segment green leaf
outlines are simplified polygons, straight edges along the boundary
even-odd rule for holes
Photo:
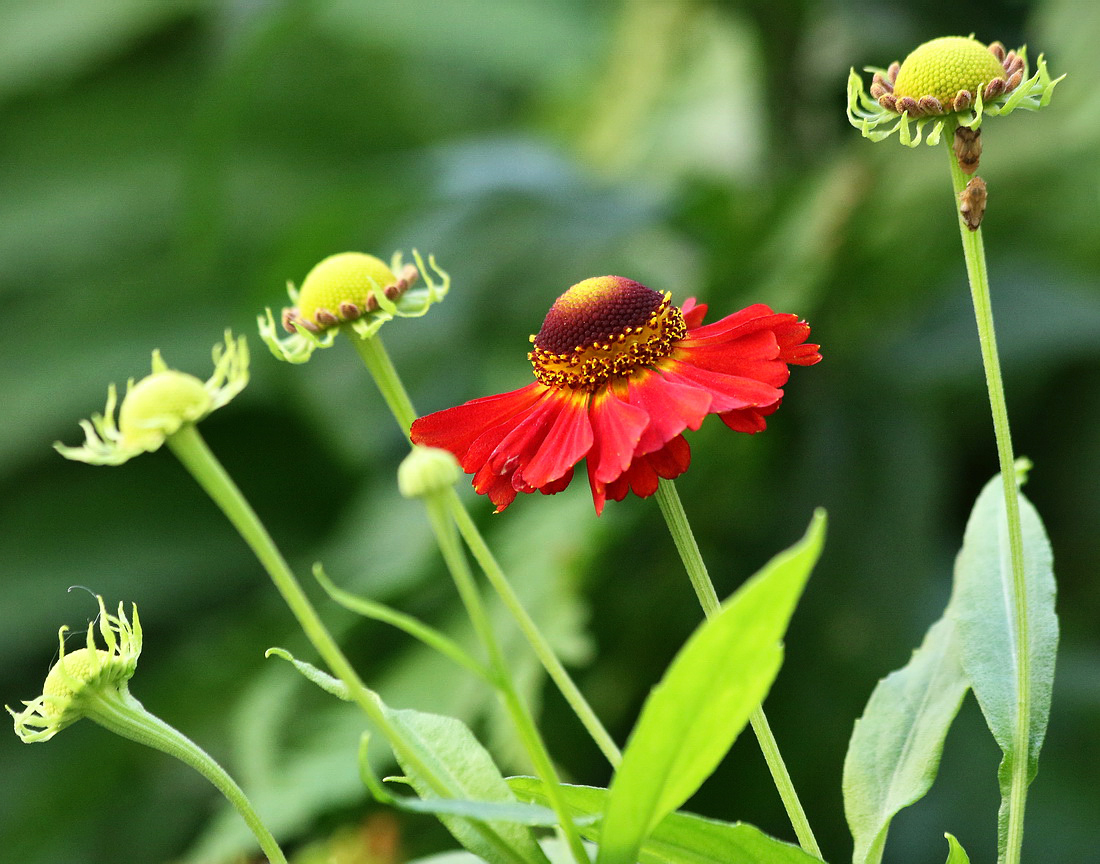
[[[1016,637],[1012,578],[1002,480],[999,474],[984,487],[974,506],[955,567],[955,594],[951,605],[955,619],[962,663],[992,734],[1004,754],[998,773],[1002,796],[999,848],[1003,849],[1012,772],[1017,755],[1014,739],[1019,699],[1017,669],[1020,650]],[[1027,776],[1029,783],[1037,772],[1038,758],[1048,723],[1058,637],[1058,623],[1055,611],[1055,585],[1050,544],[1038,514],[1022,493],[1019,497],[1028,615],[1028,654],[1030,669],[1030,707]]]
[[[415,764],[397,747],[394,752],[411,785],[423,799],[435,802],[432,806],[419,807],[402,801],[403,809],[421,809],[434,813],[463,846],[492,864],[517,864],[546,864],[546,859],[530,832],[515,817],[506,821],[484,818],[489,812],[483,806],[472,820],[470,806],[478,803],[516,805],[516,799],[491,757],[466,725],[456,718],[410,710],[394,710],[372,692],[391,724],[390,735],[401,739],[404,746],[414,751],[418,760]],[[345,684],[304,661],[297,660],[285,649],[271,648],[265,656],[276,656],[293,664],[302,675],[325,691],[345,700],[351,698]],[[365,750],[361,748],[360,759],[361,776],[375,796],[394,804],[393,796],[381,795],[368,780],[374,779],[366,762]],[[438,786],[441,779],[447,795],[439,795]],[[432,777],[421,771],[418,765],[428,768]],[[517,816],[506,808],[502,813]]]
[[[637,859],[642,864],[811,864],[820,860],[793,845],[768,836],[753,826],[745,823],[727,823],[684,812],[674,812],[665,816],[638,850]],[[598,816],[604,812],[608,799],[608,789],[596,787],[562,785],[562,792],[584,838],[599,841],[602,832],[600,823],[585,821],[584,817]],[[546,803],[545,783],[535,777],[511,777],[508,782],[520,800]]]
[[[397,710],[385,707],[387,718],[414,750],[420,762],[430,767],[435,776],[444,778],[448,795],[441,796],[414,764],[400,751],[395,754],[410,784],[423,799],[439,801],[443,797],[460,801],[516,804],[515,796],[489,754],[481,745],[467,726],[455,718],[407,709]],[[534,862],[546,864],[547,860],[528,828],[507,821],[471,819],[439,813],[438,818],[467,850],[482,856],[487,862]]]
[[[949,854],[945,864],[970,864],[970,860],[967,854],[961,845],[954,836],[949,833],[945,833],[944,837],[948,840],[949,846]]]
[[[643,841],[666,815],[682,805],[715,769],[766,694],[782,662],[782,636],[823,544],[825,517],[823,511],[817,511],[803,540],[771,561],[727,600],[718,614],[701,625],[682,648],[659,683],[647,699],[611,785],[598,862],[602,864],[632,864]]]
[[[360,778],[376,800],[406,811],[432,814],[438,816],[456,816],[485,822],[500,821],[529,826],[553,827],[559,824],[557,814],[549,807],[516,801],[508,802],[492,802],[445,798],[434,798],[426,799],[403,797],[390,792],[372,770],[369,760],[369,733],[363,733],[359,750]],[[395,782],[408,782],[406,778],[391,778],[386,779]],[[589,817],[591,821],[597,817]]]
[[[876,864],[881,858],[890,822],[899,811],[925,796],[937,773],[944,741],[969,686],[960,661],[953,620],[947,613],[929,629],[920,648],[915,651],[908,664],[880,681],[871,695],[862,717],[856,721],[844,764],[843,783],[845,813],[854,841],[853,864]]]

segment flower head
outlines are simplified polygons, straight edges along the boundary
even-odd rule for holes
[[[92,701],[127,689],[127,683],[135,672],[142,645],[142,633],[136,605],[132,606],[133,621],[128,620],[120,602],[116,616],[108,614],[101,596],[97,596],[99,607],[98,628],[105,647],[99,647],[95,636],[96,622],[89,623],[85,646],[66,654],[65,643],[66,626],[59,630],[59,658],[46,676],[42,694],[33,700],[24,702],[24,710],[19,712],[6,708],[13,717],[16,734],[26,743],[45,741],[94,710],[91,706]]]
[[[110,385],[104,413],[80,422],[86,436],[84,446],[68,447],[58,442],[53,446],[66,458],[93,464],[118,465],[139,454],[156,450],[183,426],[194,424],[230,401],[247,385],[249,356],[245,337],[235,338],[226,330],[224,344],[216,345],[212,352],[215,370],[206,383],[189,374],[168,368],[158,350],[152,353],[152,373],[136,384],[130,379],[119,413],[117,425],[114,415],[118,400],[115,385]]]
[[[280,336],[271,310],[267,309],[258,321],[261,338],[277,358],[294,363],[306,362],[316,348],[330,347],[340,326],[346,326],[363,339],[373,336],[384,323],[396,317],[420,317],[447,294],[450,284],[450,276],[438,267],[432,255],[427,260],[442,282],[435,284],[417,250],[412,251],[417,264],[402,264],[401,252],[395,253],[389,265],[374,256],[356,252],[339,253],[326,258],[313,267],[299,290],[290,282],[287,286],[292,305],[283,309],[280,317],[282,328],[288,335]],[[422,277],[424,285],[416,287]]]
[[[805,343],[810,327],[792,314],[777,314],[763,304],[751,306],[710,325],[701,325],[707,308],[690,299],[681,307],[672,306],[671,297],[619,276],[588,278],[570,288],[551,307],[528,355],[537,380],[519,390],[474,400],[418,419],[410,430],[413,442],[454,452],[478,492],[489,496],[500,513],[520,492],[554,494],[570,484],[575,464],[585,458],[596,511],[601,513],[606,499],[622,500],[629,490],[642,497],[654,494],[660,477],[672,479],[687,470],[691,453],[682,432],[699,428],[707,414],[718,414],[730,429],[751,433],[765,429],[765,418],[779,407],[791,365],[811,365],[821,360],[817,345]]]
[[[1007,51],[999,41],[986,46],[972,37],[951,36],[934,39],[919,46],[900,63],[895,62],[886,69],[867,67],[873,76],[869,97],[858,72],[851,70],[848,83],[848,119],[867,138],[877,142],[897,132],[903,145],[916,146],[923,138],[925,126],[932,124],[926,139],[931,146],[938,143],[946,122],[977,131],[985,115],[1006,115],[1018,108],[1036,110],[1048,104],[1054,87],[1062,78],[1051,80],[1043,56],[1039,56],[1037,72],[1029,78],[1025,48]],[[910,127],[915,122],[915,137]]]

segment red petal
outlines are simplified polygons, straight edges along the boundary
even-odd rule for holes
[[[606,484],[618,477],[628,468],[640,439],[649,422],[649,416],[644,409],[622,400],[610,388],[596,394],[592,401],[590,415],[595,435],[595,443],[588,457],[595,480]]]
[[[708,308],[707,304],[697,304],[694,297],[689,297],[680,308],[686,326],[689,330],[701,327]]]
[[[646,458],[659,476],[666,479],[674,479],[684,473],[690,465],[691,454],[690,447],[685,438],[681,435],[669,441],[664,448],[648,455]]]
[[[577,393],[563,396],[559,401],[556,418],[529,462],[518,470],[513,478],[513,486],[520,482],[526,487],[537,488],[560,478],[587,454],[592,447],[594,435],[588,412],[589,396]]]
[[[510,420],[527,409],[541,398],[548,388],[537,381],[523,388],[506,393],[476,399],[455,407],[430,414],[414,421],[410,435],[414,443],[443,448],[455,454],[468,472],[481,465],[466,467],[465,457],[473,443],[487,430]]]
[[[766,383],[751,378],[729,375],[697,367],[682,361],[665,362],[666,368],[661,372],[667,381],[680,382],[705,390],[712,397],[711,412],[717,413],[746,408],[754,408],[774,403],[782,397],[782,391]]]
[[[766,426],[765,417],[775,412],[780,405],[781,399],[770,405],[757,408],[749,408],[731,411],[719,415],[721,420],[730,428],[736,431],[752,434],[765,430]]]
[[[634,454],[640,455],[660,448],[669,440],[682,432],[685,428],[698,429],[707,415],[712,411],[712,401],[710,393],[689,381],[673,381],[668,376],[649,370],[644,370],[629,378],[629,402],[643,409],[649,415],[649,424],[643,432]]]

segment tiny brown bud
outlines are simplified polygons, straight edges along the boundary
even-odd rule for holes
[[[954,133],[953,149],[960,168],[965,174],[972,174],[978,166],[982,150],[981,129],[971,129],[965,126],[957,126]]]
[[[900,70],[900,63],[896,61],[889,66],[887,73],[887,77],[892,84],[896,81],[897,76]]]
[[[340,319],[330,310],[321,306],[315,312],[314,316],[316,323],[326,327],[339,323]]]
[[[1021,69],[1016,71],[1010,76],[1006,89],[1006,93],[1016,89],[1022,81],[1023,77],[1023,70]]]
[[[960,112],[969,109],[973,101],[973,94],[967,90],[960,90],[956,95],[953,101],[952,106],[953,110]]]
[[[281,322],[284,329],[289,333],[296,333],[297,329],[295,325],[295,320],[297,319],[298,311],[296,307],[287,307],[282,310],[281,315]]]
[[[990,101],[1003,93],[1005,89],[1006,79],[995,78],[987,84],[983,93],[983,97],[985,101]]]
[[[916,116],[920,114],[920,110],[917,101],[912,97],[907,96],[897,99],[895,109],[900,113],[908,112],[910,116]]]
[[[986,208],[987,196],[987,188],[985,183],[978,175],[970,179],[965,188],[959,195],[959,212],[964,222],[971,231],[976,231],[980,226]]]
[[[878,97],[878,101],[880,105],[888,110],[893,111],[898,110],[896,107],[896,98],[893,94],[885,93]]]
[[[1004,63],[1006,52],[1005,46],[999,41],[993,41],[988,47],[989,51],[996,57],[999,62]]]
[[[937,98],[927,95],[921,97],[918,102],[919,109],[924,114],[943,114],[944,110],[941,102]]]
[[[339,313],[341,318],[346,321],[352,321],[358,319],[362,314],[362,309],[354,303],[350,301],[342,301],[339,305]]]

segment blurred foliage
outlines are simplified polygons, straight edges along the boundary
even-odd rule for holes
[[[0,417],[0,695],[9,705],[38,693],[59,623],[82,627],[94,604],[71,584],[139,605],[147,639],[135,695],[224,760],[281,836],[310,855],[373,824],[352,762],[361,721],[261,655],[273,643],[308,657],[302,637],[238,538],[165,452],[110,470],[62,462],[49,443],[78,441],[77,419],[101,407],[107,383],[144,373],[154,346],[175,366],[202,374],[224,326],[254,334],[254,316],[330,252],[420,247],[453,273],[456,290],[425,319],[388,325],[382,333],[422,412],[525,383],[527,339],[556,295],[583,277],[613,272],[710,303],[715,317],[755,301],[807,316],[827,361],[793,374],[786,403],[761,436],[736,436],[714,421],[691,437],[695,464],[678,486],[722,594],[798,535],[816,504],[831,512],[827,548],[791,629],[785,666],[768,702],[769,715],[829,861],[848,859],[839,774],[850,730],[878,678],[903,663],[943,606],[967,511],[997,466],[943,152],[863,141],[842,116],[848,66],[885,65],[929,37],[958,32],[1045,52],[1053,73],[1069,72],[1049,110],[988,123],[981,171],[992,192],[984,226],[1017,450],[1036,462],[1027,492],[1045,518],[1055,551],[1063,631],[1050,732],[1028,807],[1028,846],[1054,860],[1099,860],[1100,592],[1096,579],[1100,393],[1100,92],[1090,85],[1100,11],[1078,0],[886,3],[881,0],[634,0],[596,5],[579,0],[5,0],[0,6],[0,287],[6,326],[0,349],[4,410]],[[252,386],[202,429],[301,574],[321,559],[335,580],[466,636],[420,510],[393,491],[402,438],[351,350],[325,351],[302,369],[275,363],[254,338]],[[471,502],[518,586],[621,741],[645,694],[700,616],[653,501],[629,499],[594,519],[583,483],[555,498],[527,497],[493,520],[484,499]],[[3,854],[26,864],[232,860],[249,841],[204,782],[168,760],[81,723],[44,747],[1,736]],[[904,864],[941,854],[945,829],[981,861],[994,850],[998,754],[971,699],[948,739],[940,779],[928,799],[897,819],[886,859]],[[487,693],[399,635],[321,604],[362,670],[393,705],[457,713],[480,730],[510,772],[525,768]],[[792,837],[751,735],[742,741],[689,807]],[[573,781],[605,784],[608,769],[517,642],[512,652],[541,708],[553,751]],[[428,818],[383,817],[378,862],[447,848],[449,840]]]

